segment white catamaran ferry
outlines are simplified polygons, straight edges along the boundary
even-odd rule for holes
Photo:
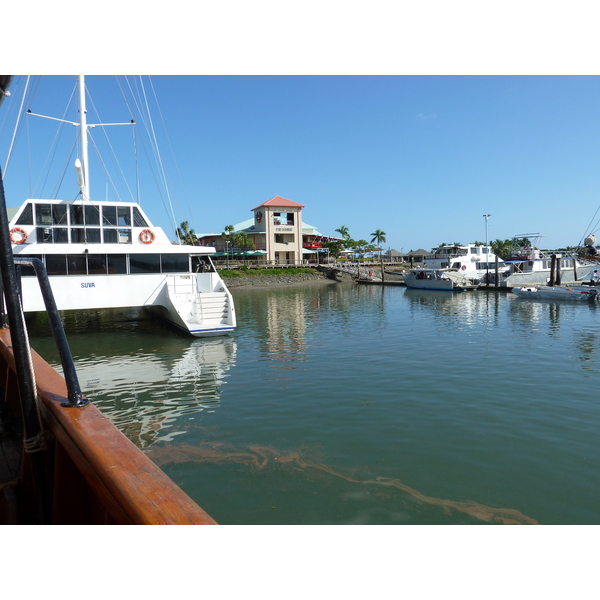
[[[80,148],[81,158],[75,161],[81,197],[72,201],[29,199],[18,209],[9,209],[10,231],[13,253],[17,263],[19,258],[38,258],[45,264],[58,310],[145,307],[185,332],[198,337],[223,335],[233,331],[237,323],[232,296],[209,258],[215,248],[172,243],[162,229],[153,225],[136,202],[93,201],[89,199],[89,176],[87,164],[87,132],[84,79],[79,77]],[[24,312],[46,311],[33,267],[22,266],[22,299]]]

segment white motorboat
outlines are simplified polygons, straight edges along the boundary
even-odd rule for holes
[[[541,237],[539,233],[518,235],[514,237],[514,249],[510,256],[505,259],[508,269],[500,281],[500,287],[513,288],[532,286],[545,286],[550,283],[551,275],[552,255],[542,253],[536,246]],[[586,260],[576,256],[564,256],[559,253],[554,253],[556,257],[556,265],[555,280],[565,285],[575,285],[589,279],[594,269],[598,268],[598,262]],[[518,241],[526,238],[532,242],[526,246],[519,246]]]
[[[153,225],[137,202],[94,201],[90,199],[89,176],[87,158],[87,130],[84,81],[81,75],[79,81],[79,126],[81,160],[75,161],[81,198],[73,200],[27,199],[19,209],[9,209],[12,248],[16,264],[22,264],[22,302],[25,313],[46,311],[33,268],[18,259],[38,258],[45,265],[58,310],[134,307],[145,307],[185,332],[197,337],[217,336],[232,332],[237,325],[234,304],[230,293],[211,260],[215,248],[172,243],[161,228]]]
[[[440,269],[412,268],[404,277],[404,282],[407,287],[415,289],[440,290],[443,291],[460,291],[477,288],[478,284],[465,276],[457,269]]]
[[[445,245],[432,249],[432,253],[424,257],[423,264],[427,269],[442,269],[449,268],[458,270],[466,277],[481,283],[488,281],[492,283],[495,279],[496,267],[500,277],[508,270],[508,266],[498,257],[493,253],[490,246],[478,244],[469,244],[465,246],[455,245]]]
[[[526,287],[513,288],[511,292],[520,298],[524,298],[536,300],[551,300],[585,302],[600,301],[600,290],[594,287],[576,286],[571,287],[559,286],[528,286]]]

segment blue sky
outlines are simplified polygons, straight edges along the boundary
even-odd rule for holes
[[[443,242],[485,241],[485,214],[489,214],[488,239],[509,238],[516,234],[540,232],[542,247],[554,248],[578,243],[587,233],[600,200],[600,78],[593,76],[170,76],[151,76],[161,110],[152,113],[160,139],[176,221],[188,220],[197,233],[220,232],[226,225],[249,219],[251,209],[276,194],[305,205],[304,220],[330,236],[343,224],[355,239],[369,239],[378,227],[386,232],[387,246],[400,250],[428,249]],[[27,149],[27,135],[36,139],[54,135],[55,123],[29,117],[29,133],[21,133],[4,181],[9,205],[17,205],[30,194],[27,159],[37,175],[46,157],[48,139]],[[129,113],[113,76],[88,76],[85,83],[103,121],[129,121]],[[60,117],[73,89],[76,76],[34,78],[37,91],[31,106],[33,111]],[[142,205],[154,222],[169,231],[173,229],[164,199],[155,191],[153,174],[142,170],[143,190]],[[1,106],[0,161],[4,170],[13,117],[25,79],[19,76],[13,84],[12,97]],[[108,130],[118,155],[129,162],[134,151],[130,127]],[[101,168],[92,166],[92,198],[105,199],[106,185]],[[68,166],[58,197],[70,198],[77,192],[74,170]],[[56,161],[62,170],[77,131],[68,127],[62,134],[66,145]],[[43,188],[35,187],[37,194],[47,198],[54,190],[55,174]],[[132,164],[124,163],[129,170],[130,187],[135,188]],[[90,123],[97,120],[92,107],[88,106]],[[161,115],[169,138],[162,135]],[[100,144],[98,129],[91,133]]]

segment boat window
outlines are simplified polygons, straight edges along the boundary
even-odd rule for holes
[[[85,243],[85,230],[82,228],[72,228],[71,227],[70,232],[71,243],[75,244],[76,243]]]
[[[116,243],[118,242],[117,235],[117,230],[115,229],[104,229],[103,232],[103,241],[105,244],[112,243]]]
[[[105,228],[103,231],[103,242],[106,244],[131,244],[132,240],[132,235],[130,229],[112,229]]]
[[[214,267],[209,257],[205,256],[191,256],[192,266],[192,272],[200,272],[198,273],[207,272],[214,272]]]
[[[48,275],[67,275],[67,270],[66,255],[46,255],[46,267]]]
[[[36,239],[37,243],[53,243],[52,236],[52,229],[48,228],[38,227],[36,229]]]
[[[62,204],[53,204],[52,207],[52,225],[67,225],[67,206]]]
[[[53,230],[53,239],[54,243],[61,244],[69,244],[68,237],[68,229],[65,227],[54,227]]]
[[[86,242],[89,244],[97,244],[101,243],[101,230],[98,228],[86,228]]]
[[[81,243],[96,244],[100,243],[100,229],[92,228],[71,228],[71,243]]]
[[[129,229],[119,229],[118,232],[118,243],[125,244],[131,244],[132,239],[131,236],[131,230]]]
[[[88,255],[88,272],[90,275],[95,274],[107,274],[107,264],[106,255]]]
[[[68,275],[83,275],[87,274],[87,258],[85,254],[78,254],[76,255],[67,255],[67,259]]]
[[[84,207],[81,205],[70,205],[70,225],[84,225]]]
[[[107,265],[109,274],[127,274],[127,264],[126,255],[107,255]]]
[[[130,273],[160,273],[160,254],[145,254],[143,255],[137,254],[135,255],[130,255]]]
[[[124,207],[118,207],[118,225],[123,226],[131,226],[131,211],[129,205]]]
[[[472,247],[474,248],[470,248],[470,253],[473,254],[478,254],[479,252],[478,253],[478,248],[476,247]]]
[[[16,222],[17,225],[33,225],[33,207],[32,203],[28,203],[25,207],[21,214]]]
[[[68,228],[49,228],[37,227],[36,230],[37,243],[63,243],[68,244]]]
[[[100,225],[100,220],[99,207],[94,205],[85,205],[85,221],[86,225]]]
[[[161,271],[164,273],[184,272],[189,273],[189,255],[169,254],[163,254],[161,257]]]
[[[146,227],[150,226],[148,224],[137,207],[133,206],[133,218],[134,226],[137,227]]]
[[[36,204],[35,208],[36,210],[36,225],[52,225],[52,209],[50,204]]]
[[[102,206],[102,223],[105,227],[106,225],[110,226],[115,226],[118,224],[117,219],[117,206]]]

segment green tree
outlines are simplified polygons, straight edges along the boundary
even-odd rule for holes
[[[197,237],[193,229],[190,229],[188,220],[181,223],[180,227],[176,228],[176,236],[179,240],[181,244],[188,245],[197,245],[198,243]]]
[[[503,259],[504,259],[510,256],[512,252],[513,244],[512,240],[508,239],[503,240],[497,239],[489,243],[494,254]]]
[[[232,235],[234,247],[239,248],[246,250],[254,250],[255,246],[253,238],[249,234],[245,232],[241,232],[239,233],[235,233]]]
[[[362,255],[366,252],[366,248],[368,244],[369,243],[365,240],[360,239],[354,242],[353,250],[359,255],[360,259],[362,259]]]
[[[255,245],[253,239],[247,232],[235,232],[235,229],[233,225],[227,225],[221,235],[225,242],[228,249],[233,250],[234,248],[248,250],[255,250]]]
[[[384,270],[382,255],[382,250],[381,245],[386,242],[386,236],[385,232],[378,228],[376,231],[370,234],[372,236],[371,243],[376,242],[379,247],[380,262],[382,281],[383,282],[385,281]]]
[[[349,231],[347,227],[348,226],[342,225],[341,227],[335,230],[338,234],[339,233],[342,239],[345,240],[349,239]]]
[[[333,255],[336,260],[341,253],[344,247],[339,241],[328,241],[322,243],[322,247],[323,247],[329,250],[329,253]]]

